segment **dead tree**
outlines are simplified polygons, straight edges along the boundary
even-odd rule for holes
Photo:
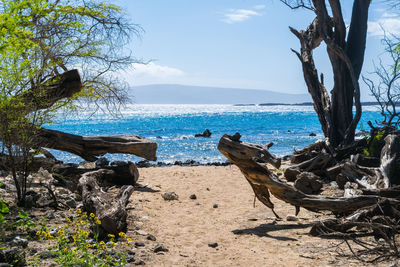
[[[355,211],[361,208],[370,206],[379,202],[380,197],[373,195],[365,195],[351,197],[347,198],[343,197],[329,197],[309,195],[305,194],[283,181],[271,171],[267,164],[270,164],[277,168],[280,166],[280,159],[269,153],[266,147],[247,143],[240,141],[240,136],[238,133],[233,136],[225,134],[220,140],[218,146],[219,151],[223,154],[234,164],[240,169],[251,186],[258,199],[265,205],[270,208],[277,215],[274,210],[274,205],[270,199],[270,192],[277,198],[286,202],[296,207],[296,215],[302,207],[315,211],[322,210],[326,210],[338,213],[346,213]]]
[[[366,43],[368,14],[370,0],[354,0],[350,26],[348,34],[343,17],[340,0],[314,0],[306,1],[280,0],[292,8],[306,8],[315,12],[316,17],[307,29],[299,31],[290,27],[291,32],[299,39],[301,46],[300,52],[292,50],[298,57],[302,64],[304,78],[314,103],[314,108],[317,114],[324,134],[333,148],[351,143],[354,139],[356,127],[361,117],[360,89],[358,82],[363,63]],[[332,66],[334,85],[330,96],[324,84],[323,73],[320,78],[313,59],[313,50],[319,46],[323,41],[327,47],[327,52]],[[356,112],[353,118],[353,102],[356,107]],[[331,11],[328,12],[328,5]]]

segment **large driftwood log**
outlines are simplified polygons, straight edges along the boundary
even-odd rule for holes
[[[96,176],[103,175],[101,170],[97,171],[85,173],[79,180],[79,187],[81,188],[83,203],[86,212],[95,214],[101,222],[98,231],[101,238],[106,236],[106,234],[112,234],[117,235],[121,232],[126,232],[127,228],[127,221],[126,223],[127,215],[126,206],[134,189],[133,186],[123,186],[115,198],[101,189],[96,180]]]
[[[226,134],[219,141],[218,149],[224,155],[241,170],[247,180],[251,185],[258,199],[263,199],[263,203],[274,211],[274,206],[270,199],[269,191],[277,198],[295,206],[297,212],[299,207],[303,207],[312,210],[326,210],[338,213],[344,213],[349,212],[378,203],[380,198],[376,196],[357,196],[349,198],[333,197],[316,196],[304,194],[295,188],[282,181],[264,164],[256,161],[269,162],[273,162],[275,157],[270,154],[265,152],[266,148],[240,141],[236,136],[241,135],[230,136]],[[262,155],[262,159],[257,157]],[[271,155],[271,158],[265,155]]]
[[[131,154],[150,160],[156,160],[156,156],[157,144],[148,140],[141,136],[137,135],[119,135],[99,136],[87,137],[65,133],[60,131],[45,129],[43,128],[39,130],[38,137],[38,142],[41,146],[58,150],[66,151],[78,155],[88,161],[93,161],[98,160],[96,156],[100,156],[109,153],[116,153]]]
[[[88,169],[78,168],[75,166],[60,164],[55,165],[52,169],[53,177],[57,180],[62,184],[66,186],[72,191],[76,191],[78,186],[79,180],[84,174],[91,172],[91,173],[95,172],[97,174],[92,176],[96,178],[97,183],[102,187],[109,187],[115,185],[123,186],[124,185],[135,185],[139,177],[139,173],[137,168],[135,164],[131,162],[117,162],[120,164],[113,164],[110,166],[104,166],[100,168]]]

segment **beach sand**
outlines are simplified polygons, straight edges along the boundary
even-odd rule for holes
[[[272,212],[257,200],[253,208],[254,195],[250,186],[236,166],[218,167],[213,166],[187,167],[163,167],[141,168],[139,183],[146,186],[134,192],[131,198],[129,222],[130,231],[135,231],[135,224],[141,230],[153,235],[157,238],[156,244],[163,244],[170,252],[156,254],[150,259],[146,260],[146,265],[153,266],[345,266],[360,266],[360,263],[347,258],[338,257],[338,252],[347,249],[344,244],[337,248],[341,240],[323,239],[308,235],[311,222],[319,219],[326,218],[326,215],[313,213],[302,209],[299,215],[300,220],[296,222],[286,221],[286,216],[295,212],[294,207],[279,200],[272,198],[276,206],[276,211],[284,220],[276,221]],[[178,194],[180,200],[166,201],[162,198],[161,193],[171,191]],[[218,243],[217,248],[209,247],[210,243]],[[189,199],[192,194],[196,195],[197,199]]]

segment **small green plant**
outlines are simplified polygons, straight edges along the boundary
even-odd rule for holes
[[[32,219],[27,212],[26,212],[22,210],[18,212],[18,220],[14,222],[11,226],[12,229],[15,229],[20,228],[22,231],[27,232],[31,229],[35,227],[36,225]]]
[[[1,235],[3,231],[3,226],[5,222],[4,214],[6,214],[10,211],[9,210],[8,206],[4,201],[0,200],[0,231]]]
[[[385,132],[383,129],[382,131],[378,131],[376,135],[374,136],[369,137],[367,140],[368,148],[364,149],[363,153],[364,153],[365,156],[379,156],[376,154],[380,153],[380,145],[381,147],[382,140],[385,134]]]
[[[54,254],[57,255],[56,262],[62,266],[124,266],[126,262],[125,252],[117,250],[117,244],[115,235],[109,234],[107,243],[99,240],[98,231],[99,226],[102,222],[92,213],[88,215],[77,208],[76,212],[78,216],[73,215],[67,218],[65,224],[58,226],[58,230],[54,237],[49,231],[45,223],[42,223],[40,230],[35,234],[39,237],[46,240],[52,239],[57,241],[54,247]],[[126,237],[126,233],[120,232],[118,238],[119,244],[127,247],[131,245],[132,240]]]

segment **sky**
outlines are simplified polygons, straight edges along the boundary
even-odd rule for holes
[[[290,48],[299,50],[300,46],[298,39],[287,28],[291,26],[299,30],[306,28],[315,17],[314,12],[299,9],[291,10],[277,0],[116,0],[133,23],[139,25],[143,30],[139,37],[134,37],[130,47],[138,60],[149,63],[145,65],[135,64],[123,73],[124,78],[132,85],[165,84],[176,84],[234,88],[269,90],[287,93],[307,93],[300,62]],[[368,76],[374,69],[373,65],[383,53],[381,24],[391,34],[400,34],[400,11],[392,10],[381,0],[373,0],[370,7],[368,36],[363,75]],[[325,47],[321,45],[314,53],[314,58],[318,70],[324,73],[326,86],[331,89],[332,83],[331,70]],[[344,0],[342,6],[346,24],[350,23],[352,1]],[[361,81],[362,100],[372,100],[366,87]]]

